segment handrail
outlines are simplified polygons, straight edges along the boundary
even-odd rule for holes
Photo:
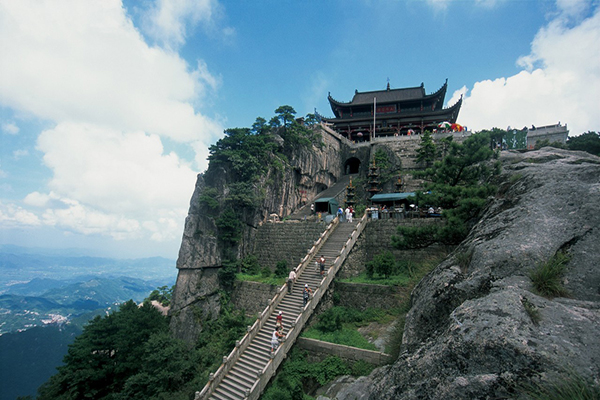
[[[250,400],[257,400],[264,389],[294,343],[322,297],[349,253],[351,249],[364,229],[367,223],[367,214],[365,213],[345,244],[337,257],[311,298],[305,306],[303,310],[293,322],[291,327],[283,339],[283,343],[275,352],[271,360],[268,361],[266,365],[260,373],[259,379],[254,383],[251,389],[247,391],[245,399]],[[303,265],[304,269],[307,266]]]
[[[247,326],[247,332],[241,340],[236,342],[235,346],[228,356],[224,356],[222,363],[215,373],[209,374],[209,380],[200,392],[196,392],[195,400],[207,400],[240,357],[243,352],[249,345],[268,320],[270,316],[286,294],[285,289],[287,284],[283,284],[278,290],[276,295],[269,301],[269,305],[259,314],[259,316],[252,326]],[[312,254],[316,254],[339,223],[339,218],[335,217],[296,268],[297,274],[300,275],[307,266]]]

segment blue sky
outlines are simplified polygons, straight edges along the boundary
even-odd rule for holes
[[[424,85],[427,92],[434,92],[448,79],[447,106],[463,95],[464,100],[458,122],[474,130],[498,127],[567,123],[572,136],[600,128],[600,14],[597,0],[519,1],[506,0],[354,1],[274,1],[158,0],[152,1],[0,0],[0,242],[37,247],[83,247],[110,256],[131,257],[160,255],[176,259],[196,175],[206,168],[207,147],[220,138],[224,128],[250,126],[258,115],[268,120],[279,105],[291,104],[301,116],[316,111],[331,116],[326,94],[348,102],[356,91],[383,89]]]

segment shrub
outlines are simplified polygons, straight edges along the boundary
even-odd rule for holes
[[[415,271],[417,266],[415,264],[412,260],[401,260],[397,262],[397,270],[399,273],[409,277],[413,277],[415,275]]]
[[[255,275],[259,274],[261,269],[256,256],[254,255],[249,255],[240,261],[240,266],[239,271],[246,274],[251,275]]]
[[[366,362],[362,360],[358,360],[351,365],[351,372],[353,376],[366,376],[370,374],[373,370],[375,367],[375,365]]]
[[[267,278],[271,276],[272,273],[269,267],[266,266],[261,269],[261,275],[263,278]]]
[[[278,277],[285,277],[287,276],[289,271],[288,266],[288,264],[286,260],[281,260],[277,262],[275,270],[275,276]]]
[[[439,227],[430,225],[416,227],[398,226],[397,231],[400,236],[392,236],[391,241],[393,246],[399,249],[412,249],[423,248],[435,243]]]
[[[237,269],[237,264],[233,261],[229,261],[225,260],[223,263],[223,267],[219,270],[218,275],[219,281],[222,287],[226,289],[231,290],[233,286],[235,280]]]
[[[367,263],[367,272],[371,278],[374,272],[387,278],[393,274],[397,271],[395,258],[390,251],[386,251],[379,254],[374,257],[373,260]]]
[[[552,258],[545,262],[538,265],[535,270],[530,273],[530,278],[536,292],[541,295],[552,298],[553,297],[567,296],[568,292],[564,287],[562,283],[562,278],[568,262],[571,259],[569,255],[559,250]]]

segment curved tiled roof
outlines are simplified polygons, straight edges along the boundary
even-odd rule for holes
[[[380,104],[394,102],[399,102],[415,100],[423,100],[433,98],[441,95],[442,97],[441,102],[443,102],[447,87],[447,79],[443,86],[437,91],[429,95],[426,95],[423,83],[417,87],[394,89],[387,89],[375,91],[360,92],[356,91],[354,96],[351,102],[341,102],[336,100],[329,94],[328,99],[332,106],[334,105],[341,106],[355,106],[359,105],[372,104],[375,97],[377,98],[377,103]]]

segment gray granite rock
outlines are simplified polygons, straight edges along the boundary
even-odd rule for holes
[[[532,380],[553,381],[567,369],[587,378],[600,381],[600,225],[600,158],[584,153],[545,148],[538,151],[523,153],[510,152],[502,155],[503,169],[498,196],[491,201],[483,217],[456,251],[419,283],[412,293],[412,307],[407,317],[403,342],[404,351],[393,365],[375,370],[369,377],[338,389],[333,399],[481,399],[520,398],[519,386]],[[550,299],[539,295],[533,290],[529,274],[536,266],[554,256],[560,250],[572,254],[563,283],[571,296]]]

